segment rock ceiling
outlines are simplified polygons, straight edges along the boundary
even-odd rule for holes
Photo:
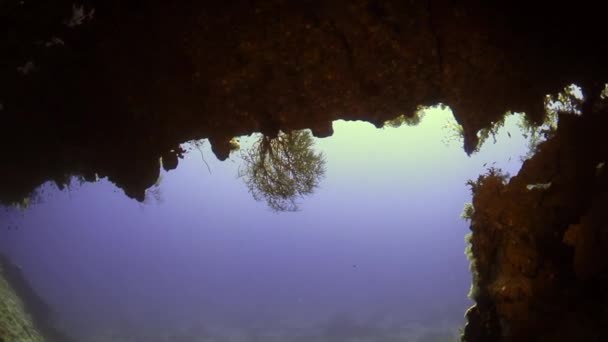
[[[336,119],[364,119],[377,125],[397,115],[413,113],[418,105],[448,104],[464,128],[466,152],[474,150],[477,131],[499,118],[506,110],[523,111],[539,120],[544,94],[557,92],[570,83],[594,88],[607,79],[606,52],[601,44],[603,24],[601,12],[589,6],[561,8],[512,2],[491,6],[481,1],[363,1],[173,1],[87,1],[82,6],[66,1],[25,2],[6,0],[0,2],[0,103],[2,166],[0,170],[0,200],[5,203],[19,200],[47,179],[60,182],[72,173],[92,180],[95,174],[108,177],[130,196],[141,200],[145,189],[154,183],[158,174],[158,160],[162,155],[166,169],[177,166],[178,144],[193,139],[209,138],[217,158],[227,158],[230,137],[257,132],[273,135],[279,130],[310,128],[316,136],[332,135],[331,122]]]

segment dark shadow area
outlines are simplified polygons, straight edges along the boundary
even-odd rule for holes
[[[398,114],[413,115],[419,105],[449,104],[463,129],[465,150],[470,153],[477,147],[477,132],[499,120],[506,110],[527,112],[534,123],[542,121],[543,97],[573,82],[590,91],[608,78],[607,55],[602,43],[604,18],[598,4],[563,6],[514,2],[489,5],[476,1],[451,2],[439,0],[415,2],[391,1],[308,1],[300,3],[267,0],[215,2],[111,1],[90,0],[80,5],[67,0],[26,2],[7,0],[0,4],[0,44],[4,49],[0,61],[0,142],[3,167],[0,171],[0,202],[9,203],[19,202],[44,181],[65,179],[66,175],[79,175],[86,180],[107,177],[133,198],[143,201],[146,189],[158,179],[158,159],[162,156],[167,170],[177,166],[180,142],[209,138],[217,158],[225,160],[230,150],[229,138],[259,132],[272,136],[275,132],[310,128],[315,136],[330,136],[333,119],[364,119],[380,127]]]

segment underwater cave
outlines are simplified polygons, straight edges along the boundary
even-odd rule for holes
[[[276,0],[230,1],[18,1],[0,1],[0,204],[0,342],[182,341],[414,341],[603,341],[607,339],[608,231],[605,223],[608,149],[604,131],[607,126],[608,67],[601,5],[511,2],[490,4],[477,1],[310,0],[295,2]]]

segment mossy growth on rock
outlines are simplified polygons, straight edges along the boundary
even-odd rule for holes
[[[15,341],[24,342],[42,342],[44,339],[35,327],[32,317],[27,312],[24,304],[11,287],[8,281],[4,278],[2,266],[0,264],[0,342],[11,342]]]
[[[474,214],[474,207],[472,203],[468,202],[464,204],[464,207],[462,212],[460,216],[462,219],[470,221],[472,218]]]
[[[53,342],[74,342],[74,340],[55,327],[54,312],[41,296],[32,288],[19,266],[13,264],[7,256],[0,254],[0,342],[32,342],[36,341]]]

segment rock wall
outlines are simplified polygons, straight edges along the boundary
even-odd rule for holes
[[[16,341],[25,342],[42,342],[45,340],[35,327],[33,319],[26,309],[25,305],[6,278],[5,275],[6,271],[6,267],[3,262],[0,266],[0,341],[5,342],[12,342]]]
[[[498,170],[491,170],[472,184],[474,212],[471,223],[471,259],[474,282],[471,295],[477,304],[467,312],[468,323],[464,335],[464,341],[608,341],[608,223],[606,211],[608,204],[608,144],[605,139],[608,115],[605,105],[591,97],[585,105],[582,116],[562,113],[555,136],[539,146],[538,153],[524,163],[519,173],[508,181]]]
[[[0,253],[0,342],[71,342],[75,341],[54,327],[52,310],[30,285],[19,267],[14,264],[5,256]]]

